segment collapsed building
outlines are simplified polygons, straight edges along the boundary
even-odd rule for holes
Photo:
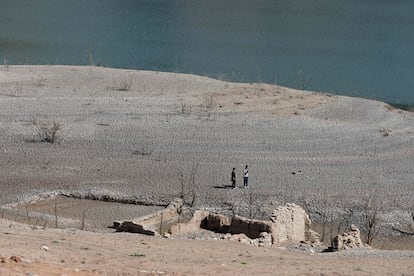
[[[304,209],[299,206],[292,203],[288,203],[275,209],[271,215],[268,221],[247,218],[235,215],[233,216],[227,216],[206,211],[200,210],[195,210],[192,216],[189,220],[183,221],[182,216],[183,201],[177,198],[164,209],[152,214],[140,217],[132,220],[118,221],[114,222],[113,228],[119,231],[138,233],[156,236],[161,235],[168,237],[173,237],[185,234],[197,232],[203,230],[208,230],[218,233],[225,234],[226,239],[235,240],[260,246],[276,246],[288,242],[299,242],[304,241],[313,243],[319,241],[319,235],[311,229],[311,222]]]

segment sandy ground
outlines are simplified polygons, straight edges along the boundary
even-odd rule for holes
[[[0,205],[19,206],[17,213],[4,208],[0,211],[1,218],[25,220],[32,211],[26,203],[48,193],[64,194],[78,198],[106,198],[161,206],[182,195],[197,208],[264,218],[278,205],[293,202],[304,207],[314,221],[321,220],[321,212],[348,209],[357,212],[374,203],[381,207],[381,219],[386,222],[383,229],[392,231],[390,226],[407,227],[414,209],[412,182],[414,178],[414,113],[400,111],[380,102],[291,89],[269,84],[235,84],[192,75],[73,66],[11,66],[0,68]],[[12,230],[1,231],[2,256],[20,255],[54,267],[74,267],[75,260],[81,269],[93,270],[91,263],[98,262],[97,271],[107,273],[104,263],[121,275],[123,264],[137,264],[127,274],[141,273],[138,270],[175,272],[187,274],[207,274],[218,269],[224,274],[247,274],[260,267],[262,274],[278,271],[282,274],[303,274],[334,273],[337,269],[343,274],[368,274],[372,271],[396,273],[413,271],[404,260],[335,259],[293,255],[280,250],[266,250],[224,243],[182,242],[117,234],[106,238],[109,233],[94,234],[68,230],[36,230],[17,225],[16,239],[10,239]],[[79,204],[72,207],[73,213],[86,214],[86,225],[72,224],[77,228],[95,230],[97,221],[126,218],[133,215],[131,206],[115,213],[113,208],[98,207],[99,212],[92,212],[90,205]],[[230,172],[233,167],[237,167],[237,186],[242,186],[242,169],[248,163],[250,170],[250,189],[224,189],[230,182]],[[44,129],[50,129],[54,123],[58,128],[55,143],[46,143]],[[82,246],[92,248],[98,247],[98,259],[90,257],[92,250],[78,250]],[[63,246],[73,249],[73,259],[63,257]],[[141,253],[145,247],[134,239],[143,239],[154,251]],[[38,250],[44,243],[53,249],[47,252]],[[16,250],[33,248],[33,255]],[[87,259],[84,266],[78,257],[85,253]],[[36,267],[35,263],[23,263],[16,266]],[[135,253],[146,254],[145,258],[128,256]],[[40,257],[54,251],[53,259]],[[170,252],[185,252],[186,258]],[[351,221],[362,228],[362,221]],[[311,267],[322,269],[314,273]],[[70,245],[63,238],[74,241]],[[57,208],[68,209],[64,204]],[[111,251],[116,246],[116,254]]]
[[[282,248],[261,248],[228,241],[213,241],[175,240],[150,237],[136,234],[120,233],[115,234],[105,233],[95,233],[71,229],[43,229],[20,224],[5,220],[0,220],[0,255],[5,261],[0,263],[0,275],[127,275],[414,275],[414,254],[407,258],[385,257],[372,257],[368,254],[353,256],[339,256],[335,253],[322,253],[311,255],[306,255],[287,251]],[[13,256],[21,257],[21,262],[16,262],[9,259]]]

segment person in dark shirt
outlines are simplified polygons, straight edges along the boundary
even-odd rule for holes
[[[233,168],[231,175],[232,187],[235,188],[236,186],[236,179],[235,168]]]

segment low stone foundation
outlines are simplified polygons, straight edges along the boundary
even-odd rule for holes
[[[237,240],[254,245],[263,246],[279,245],[285,242],[298,242],[302,241],[319,242],[319,235],[311,230],[311,222],[307,214],[301,207],[294,204],[288,204],[279,207],[273,211],[269,221],[258,220],[246,218],[239,216],[230,217],[205,211],[196,210],[189,222],[182,223],[178,223],[178,221],[183,203],[181,199],[177,199],[170,204],[167,208],[161,211],[129,221],[115,222],[114,227],[117,231],[121,231],[151,235],[153,236],[163,234],[168,231],[167,236],[173,237],[179,235],[198,232],[203,229],[219,233],[225,234],[225,238],[229,240]]]
[[[113,227],[116,231],[121,232],[126,232],[137,233],[155,236],[161,234],[167,230],[171,224],[177,222],[180,215],[183,203],[182,199],[177,199],[172,202],[164,209],[149,215],[143,216],[132,220],[126,221],[114,221]]]
[[[319,242],[319,235],[315,232],[311,230],[311,222],[307,214],[301,207],[294,204],[287,204],[280,207],[274,211],[269,221],[250,219],[238,216],[228,217],[223,215],[210,213],[206,211],[195,211],[193,218],[188,223],[179,223],[171,226],[169,233],[173,236],[199,231],[202,229],[210,230],[219,233],[226,233],[235,237],[228,236],[227,239],[233,240],[235,239],[248,240],[252,244],[268,244],[260,241],[268,239],[267,236],[271,237],[271,244],[276,245],[285,242],[297,242],[302,241]]]

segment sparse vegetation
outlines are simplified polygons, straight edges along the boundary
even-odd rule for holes
[[[381,229],[381,223],[380,214],[384,208],[384,202],[382,198],[378,194],[370,192],[366,192],[364,196],[360,205],[363,221],[363,229],[366,235],[365,241],[368,245],[372,245],[373,241],[378,235]],[[375,189],[375,185],[371,185],[368,189]]]
[[[60,142],[60,137],[59,135],[63,125],[59,123],[55,122],[42,122],[38,124],[34,123],[38,126],[38,131],[39,141],[43,143],[47,143],[54,144]]]
[[[33,80],[34,86],[39,88],[40,87],[44,87],[46,84],[47,79],[46,77],[42,77],[42,78],[35,80]]]
[[[382,128],[378,131],[381,133],[382,133],[383,137],[387,137],[391,135],[392,131],[391,130],[384,128]]]
[[[85,228],[86,214],[89,209],[90,208],[85,208],[82,213],[81,222],[81,230],[84,230]]]
[[[182,172],[180,171],[179,170],[178,175],[180,186],[180,198],[184,199],[185,195],[186,195],[185,186],[184,176]]]
[[[131,254],[128,256],[137,257],[144,257],[147,255],[140,253],[135,253],[137,252]]]
[[[188,105],[183,102],[181,104],[179,113],[182,114],[191,114],[191,105]]]
[[[153,154],[154,151],[155,150],[145,145],[142,146],[142,147],[132,152],[133,155],[150,156]]]
[[[98,60],[95,63],[94,58],[92,51],[90,50],[88,50],[87,57],[87,64],[90,66],[95,66],[99,67],[100,66],[104,66],[102,62]]]
[[[197,199],[198,193],[198,186],[196,181],[195,178],[197,174],[197,171],[199,167],[199,163],[193,163],[192,168],[190,174],[189,182],[189,186],[191,198],[190,206],[193,207],[194,207]]]
[[[3,60],[3,68],[6,72],[7,71],[9,70],[9,66],[8,61],[5,57]]]
[[[414,112],[414,105],[405,104],[401,104],[391,103],[389,105],[395,108],[407,111]]]
[[[164,217],[162,212],[161,215],[159,228],[159,232],[161,235],[163,228],[163,223]]]
[[[108,88],[109,90],[122,91],[130,91],[131,88],[133,84],[133,78],[131,77],[129,78],[123,79],[119,81],[114,81],[112,86],[109,86]]]
[[[306,90],[309,84],[311,83],[312,77],[311,75],[305,75],[302,70],[300,70],[297,75],[294,85],[294,89],[295,88],[299,90]]]
[[[196,181],[196,178],[200,164],[198,162],[194,163],[193,162],[188,179],[187,186],[186,183],[184,175],[180,170],[177,175],[179,180],[180,186],[180,195],[179,195],[184,201],[186,203],[191,207],[195,206],[198,195],[198,185]]]
[[[54,210],[55,224],[55,228],[58,228],[58,217],[57,208],[57,204],[54,204]]]
[[[213,108],[214,96],[215,95],[209,95],[206,99],[205,103],[205,107],[208,111],[209,110]]]

